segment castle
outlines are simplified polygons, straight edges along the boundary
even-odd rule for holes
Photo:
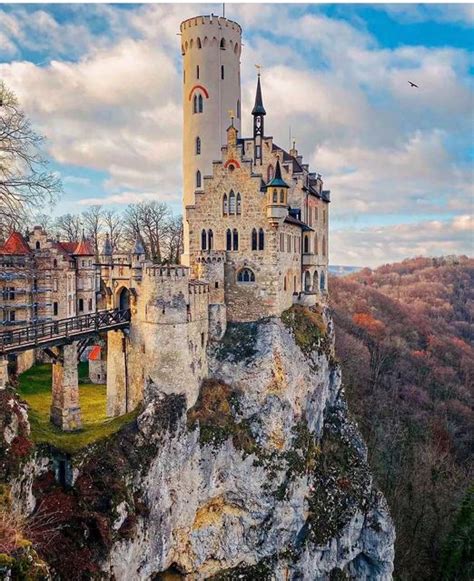
[[[209,340],[221,340],[228,322],[252,321],[265,317],[278,315],[295,303],[310,305],[322,300],[327,290],[329,195],[319,174],[311,172],[294,146],[287,152],[265,134],[265,111],[260,75],[257,80],[255,101],[251,114],[253,118],[253,135],[247,138],[239,135],[242,114],[240,77],[241,27],[231,20],[210,15],[186,19],[180,26],[183,63],[183,174],[184,252],[181,266],[165,267],[147,262],[139,244],[134,248],[129,265],[114,264],[113,256],[103,256],[102,278],[107,289],[107,308],[131,306],[130,328],[125,341],[120,330],[108,333],[107,371],[108,413],[113,416],[133,409],[142,398],[147,386],[161,391],[186,393],[189,406],[194,405],[202,379],[207,375],[206,348]]]
[[[287,152],[265,134],[265,110],[260,73],[257,79],[255,102],[252,110],[253,136],[240,137],[242,111],[240,78],[241,26],[230,20],[212,15],[186,19],[180,27],[183,62],[183,190],[184,252],[180,266],[163,266],[148,261],[139,240],[127,260],[114,256],[107,240],[98,261],[94,260],[88,242],[83,240],[73,248],[49,241],[41,228],[36,228],[28,241],[21,239],[18,247],[26,261],[40,259],[44,251],[48,266],[44,271],[45,300],[36,303],[50,319],[73,316],[85,310],[106,309],[130,310],[129,328],[108,331],[106,354],[107,384],[107,411],[111,417],[134,409],[143,398],[147,389],[185,393],[189,407],[195,403],[201,382],[208,374],[206,350],[209,341],[218,341],[223,337],[228,322],[245,322],[278,315],[295,303],[311,306],[323,300],[327,290],[329,191],[324,190],[321,175],[310,171],[294,146]],[[74,407],[74,426],[78,426],[77,397],[67,398],[62,395],[57,400]],[[59,423],[65,429],[72,429],[65,410]],[[65,271],[55,285],[55,268]],[[58,381],[57,392],[72,388]],[[3,298],[9,289],[3,285]],[[71,362],[78,355],[70,353]]]

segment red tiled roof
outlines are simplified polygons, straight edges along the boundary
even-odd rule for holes
[[[93,346],[89,354],[88,358],[91,362],[92,361],[100,360],[101,356],[101,347],[99,346]]]
[[[15,255],[26,255],[31,253],[31,249],[29,248],[28,244],[22,234],[18,232],[12,232],[8,238],[3,246],[0,246],[0,254]]]
[[[83,238],[82,239],[77,246],[73,252],[74,255],[81,256],[93,256],[94,252],[89,242]]]

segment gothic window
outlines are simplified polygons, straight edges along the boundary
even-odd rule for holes
[[[228,214],[228,198],[226,192],[223,197],[223,214],[226,215]]]
[[[252,229],[251,240],[251,247],[253,251],[256,251],[257,249],[257,232],[255,228]]]
[[[201,172],[198,170],[196,173],[196,188],[201,188],[202,181],[201,178]]]
[[[236,251],[238,250],[239,244],[239,237],[237,229],[233,229],[233,236],[232,234],[233,242],[233,250]]]
[[[58,315],[58,302],[54,302],[53,305],[53,315],[56,316]]]
[[[200,77],[200,68],[198,64],[196,67],[196,78],[199,79]]]
[[[226,234],[226,249],[227,251],[231,251],[232,249],[232,233],[230,229],[227,229]]]
[[[310,271],[306,271],[304,277],[304,286],[305,292],[310,292],[311,288],[311,276],[309,272]]]
[[[196,136],[195,149],[196,155],[200,155],[201,153],[201,140],[199,136],[197,138]]]
[[[193,113],[198,113],[198,97],[196,93],[193,98]]]
[[[237,215],[240,215],[241,213],[241,197],[240,193],[237,193],[236,202],[236,211]]]
[[[236,106],[237,112],[237,118],[240,119],[241,115],[241,109],[240,98],[237,102],[237,108]]]
[[[207,250],[207,235],[205,230],[203,229],[201,233],[201,250]]]
[[[221,65],[221,78],[223,81],[224,77],[224,65]]]
[[[303,252],[305,253],[309,253],[309,238],[306,234],[304,237],[304,248]]]
[[[240,283],[250,283],[255,282],[255,275],[253,271],[251,269],[247,268],[243,268],[238,272],[237,281]]]
[[[277,203],[278,201],[278,194],[276,189],[274,189],[273,192],[273,203]]]
[[[40,243],[38,240],[35,245],[36,250],[37,249],[40,249]]]
[[[320,282],[320,290],[323,291],[324,291],[326,287],[325,284],[325,275],[324,271],[321,271]]]
[[[222,38],[220,42],[220,48],[223,50],[227,49],[226,48],[226,43],[224,38]]]
[[[316,292],[319,287],[319,275],[317,270],[315,270],[313,277],[313,288]]]
[[[232,215],[236,213],[236,198],[234,192],[231,190],[229,197],[229,214]]]
[[[209,229],[208,232],[208,249],[211,250],[213,249],[213,233],[212,229]]]
[[[198,112],[201,113],[203,112],[203,98],[201,94],[199,94],[198,97]]]
[[[258,237],[258,249],[260,250],[264,250],[264,231],[261,227],[259,230]]]
[[[289,235],[287,235],[287,252],[291,253],[291,236]]]
[[[83,312],[84,310],[84,301],[81,297],[78,302],[78,308],[79,312]]]
[[[203,98],[201,94],[195,94],[193,98],[193,113],[202,113],[203,111]]]
[[[273,165],[270,164],[267,169],[267,182],[270,182],[272,179],[274,174],[274,170]]]
[[[284,191],[282,188],[280,191],[280,203],[282,203],[282,205],[285,201]]]

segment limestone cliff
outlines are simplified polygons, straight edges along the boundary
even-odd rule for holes
[[[348,416],[339,368],[333,354],[332,324],[325,313],[293,307],[280,318],[230,325],[223,340],[212,345],[209,354],[209,379],[203,383],[196,405],[188,409],[183,395],[164,395],[149,384],[144,405],[136,423],[72,460],[68,487],[62,487],[53,480],[60,458],[52,451],[41,450],[26,468],[37,507],[68,513],[67,527],[58,527],[60,549],[48,547],[42,555],[63,579],[77,579],[86,574],[118,580],[176,578],[197,579],[390,579],[393,565],[394,530],[384,499],[374,486],[366,458],[366,448],[355,425]]]

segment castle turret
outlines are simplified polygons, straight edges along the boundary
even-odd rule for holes
[[[226,144],[226,130],[228,125],[229,111],[233,111],[235,115],[234,126],[240,131],[241,116],[240,58],[241,48],[241,27],[236,23],[225,18],[211,15],[192,18],[181,23],[181,45],[183,60],[183,173],[184,180],[183,195],[184,207],[194,204],[196,191],[202,190],[204,176],[212,173],[212,162],[220,158],[222,145]],[[188,225],[184,223],[184,253],[181,263],[189,265],[189,238]]]
[[[267,200],[266,204],[267,208],[267,218],[272,226],[276,226],[282,218],[284,218],[288,213],[288,209],[287,194],[289,186],[282,178],[280,162],[277,160],[274,176],[265,186],[266,190]]]
[[[138,281],[142,279],[143,264],[145,260],[145,251],[142,242],[138,236],[134,245],[132,253],[131,268],[132,266],[132,278]]]

